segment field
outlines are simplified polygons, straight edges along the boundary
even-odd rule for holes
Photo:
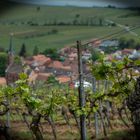
[[[105,20],[110,20],[119,24],[126,25],[130,27],[134,27],[139,25],[140,21],[140,14],[136,11],[125,9],[101,8],[88,8],[66,7],[60,7],[42,6],[38,7],[34,5],[18,5],[18,4],[13,7],[10,5],[8,10],[4,12],[0,15],[0,47],[9,48],[9,34],[14,32],[13,43],[16,54],[18,52],[22,44],[25,43],[29,54],[32,54],[32,51],[35,46],[39,47],[40,52],[47,48],[60,48],[74,44],[78,40],[83,40],[81,41],[97,38],[122,30],[123,28],[116,26],[107,26],[108,22]],[[125,33],[127,34],[122,34],[118,36],[119,38],[123,36],[127,38],[133,38],[139,41],[139,37],[140,36],[135,36],[129,33]],[[140,28],[135,29],[137,30],[132,30],[139,35],[140,33]],[[82,25],[87,22],[91,22],[96,25],[85,25]],[[103,23],[102,25],[98,25],[100,20],[101,19]],[[74,23],[76,19],[76,23]]]

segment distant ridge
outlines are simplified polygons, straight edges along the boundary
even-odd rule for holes
[[[119,8],[131,8],[140,7],[140,1],[138,0],[10,0],[8,1],[14,2],[28,4],[37,4],[42,5],[59,6],[66,6],[83,7],[107,7],[109,6]]]
[[[60,6],[70,6],[85,7],[107,7],[109,5],[119,8],[137,7],[140,7],[140,1],[138,0],[11,0],[11,1],[20,3],[33,4],[45,5]]]

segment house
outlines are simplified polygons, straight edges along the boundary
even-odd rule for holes
[[[71,78],[68,76],[58,76],[57,79],[59,82],[60,83],[67,83],[71,81]]]
[[[54,74],[50,73],[40,72],[38,68],[35,68],[35,70],[32,70],[30,74],[28,76],[28,80],[30,84],[35,84],[37,80],[38,81],[43,81],[43,82],[47,81],[48,77],[49,77]]]
[[[134,49],[126,49],[122,50],[122,55],[131,55],[133,53]]]
[[[48,77],[49,77],[53,74],[51,73],[38,73],[38,75],[36,79],[38,81],[47,81]]]
[[[92,86],[93,85],[89,82],[85,81],[83,81],[83,87],[86,88],[91,88]],[[74,86],[77,88],[79,87],[79,81],[75,82]]]
[[[6,85],[7,83],[6,82],[6,78],[4,77],[0,77],[0,86]]]
[[[45,56],[45,55],[40,54],[36,56],[33,56],[33,61],[38,63],[40,66],[45,65],[47,65],[51,63],[51,58]]]
[[[92,56],[93,55],[89,52],[84,52],[82,56],[82,60],[86,60],[85,61],[89,60]]]
[[[70,75],[72,70],[71,71],[71,66],[67,65],[68,66],[63,65],[63,63],[59,61],[53,61],[46,67],[45,72],[50,73],[54,73],[52,74],[56,76],[65,75]]]
[[[72,61],[77,60],[77,56],[78,58],[77,53],[73,52],[72,51],[69,55],[68,53],[68,59]]]
[[[65,66],[70,66],[71,68],[71,74],[72,76],[75,75],[74,78],[77,78],[78,72],[78,61],[77,60],[73,61],[68,58],[63,62],[64,67]]]
[[[138,50],[133,50],[132,54],[130,55],[129,56],[130,59],[140,59],[140,52],[136,51]]]
[[[100,45],[101,48],[114,47],[118,47],[119,45],[119,41],[117,40],[104,40],[106,41],[102,41]]]
[[[60,55],[64,55],[62,56],[67,55],[73,53],[77,53],[77,49],[76,48],[72,48],[69,46],[67,46],[63,48],[60,50]]]
[[[95,48],[100,46],[101,42],[101,40],[97,39],[93,39],[93,41],[92,39],[88,45],[91,47]]]
[[[40,68],[38,69],[42,71],[45,70],[46,66],[50,64],[52,60],[51,59],[51,58],[44,56],[46,55],[39,54],[39,55],[28,58],[25,60],[25,64],[29,65],[32,69],[35,69],[36,67]]]

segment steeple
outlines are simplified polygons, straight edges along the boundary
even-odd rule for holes
[[[10,42],[9,47],[8,54],[13,54],[13,43],[12,45],[13,39],[13,33],[11,33],[10,36]]]
[[[12,64],[14,60],[13,47],[13,33],[11,33],[10,36],[10,42],[8,52],[8,65]]]

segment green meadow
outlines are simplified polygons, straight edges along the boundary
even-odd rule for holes
[[[9,46],[9,34],[14,32],[13,41],[13,45],[16,52],[18,52],[21,47],[22,43],[25,43],[27,49],[29,54],[32,54],[33,48],[38,45],[40,52],[47,48],[61,48],[66,46],[70,46],[76,42],[76,40],[87,41],[95,38],[99,38],[119,31],[124,30],[124,28],[117,26],[111,26],[107,20],[110,20],[118,24],[125,25],[131,27],[135,27],[139,25],[140,21],[140,13],[135,10],[124,9],[106,8],[90,8],[68,7],[47,6],[25,5],[21,5],[17,4],[7,10],[0,15],[0,46],[7,49]],[[128,32],[119,35],[111,38],[121,38],[119,37],[133,38],[139,42],[140,36],[139,38],[140,32],[140,28],[138,28],[132,31],[138,34],[138,37]]]

